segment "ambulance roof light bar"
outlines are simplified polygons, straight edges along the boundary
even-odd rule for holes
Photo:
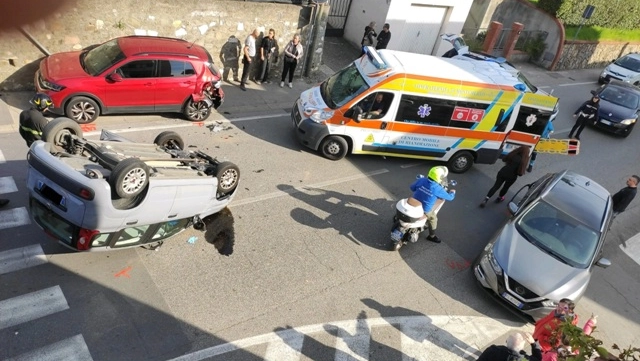
[[[373,65],[378,69],[386,69],[387,65],[378,54],[375,48],[371,46],[367,46],[364,48],[365,54]]]

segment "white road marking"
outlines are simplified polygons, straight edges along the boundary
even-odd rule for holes
[[[371,335],[371,331],[367,322],[367,319],[358,319],[356,322],[343,328],[338,328],[338,332],[336,340],[335,348],[337,351],[335,357],[335,361],[368,361],[360,355],[368,355],[370,346]]]
[[[265,361],[296,361],[300,360],[302,347],[305,335],[294,330],[285,330],[276,332],[280,339],[269,342],[264,358]]]
[[[0,275],[31,267],[46,263],[48,262],[43,250],[39,244],[32,245],[0,252]]]
[[[387,169],[381,169],[375,171],[332,180],[298,187],[293,187],[284,191],[279,191],[244,199],[237,201],[234,200],[229,206],[231,208],[263,201],[288,195],[305,191],[306,190],[316,188],[322,188],[331,185],[348,182],[359,179],[366,178],[389,172]]]
[[[2,151],[0,149],[0,164],[5,163],[6,163],[6,160]]]
[[[0,211],[0,229],[4,229],[9,228],[21,226],[30,224],[30,218],[27,209],[24,207],[16,208],[5,210]]]
[[[13,178],[14,177],[9,176],[7,177],[0,177],[0,194],[4,194],[8,193],[17,192],[18,190],[15,182]]]
[[[53,360],[78,361],[91,361],[93,360],[82,335],[77,335],[72,337],[55,343],[6,360],[4,361],[30,361]]]
[[[226,119],[211,120],[200,122],[187,122],[179,124],[169,125],[159,125],[143,127],[108,130],[109,132],[116,133],[127,133],[154,130],[162,130],[200,126],[204,126],[222,123],[230,123],[254,120],[274,118],[286,116],[289,114],[287,113],[282,113],[278,114],[272,114],[256,116],[251,116],[238,118]],[[83,133],[84,136],[99,136],[102,131],[92,131]]]
[[[417,166],[425,164],[423,163],[413,163],[411,164],[402,165],[399,167],[404,169],[414,167]]]
[[[461,354],[472,354],[474,349],[483,349],[492,341],[502,334],[512,331],[532,331],[530,325],[519,327],[512,327],[508,321],[477,316],[408,316],[402,317],[378,318],[332,322],[327,324],[318,324],[299,327],[288,330],[270,333],[235,341],[201,350],[175,358],[169,361],[196,361],[218,356],[241,349],[245,349],[253,346],[272,343],[281,344],[283,340],[297,342],[297,338],[289,339],[295,335],[309,335],[322,332],[327,334],[327,328],[337,327],[346,330],[351,330],[364,327],[356,324],[365,322],[369,330],[375,327],[388,326],[399,326],[404,336],[412,339],[401,343],[403,353],[411,352],[418,354],[414,360],[426,360],[427,355],[429,360],[447,361],[452,360],[459,360]],[[349,337],[341,339],[348,348],[353,350],[363,347],[361,337]],[[425,329],[430,333],[429,338],[433,342],[423,342],[419,340],[425,338]],[[272,360],[290,360],[283,357],[269,359]],[[470,346],[465,350],[460,349],[465,345]],[[290,349],[295,343],[288,343]],[[302,345],[295,351],[300,352]],[[362,354],[369,355],[369,350]],[[289,349],[284,351],[289,355]],[[403,348],[408,346],[409,350]]]
[[[575,83],[559,84],[558,86],[563,87],[571,86],[584,85],[597,83],[594,81],[591,82],[587,82]]]
[[[620,246],[621,250],[625,253],[634,261],[640,265],[640,233],[632,237],[622,244]]]
[[[0,302],[0,309],[2,312],[0,315],[0,330],[23,323],[27,322],[69,309],[69,307],[66,300],[59,286],[56,286],[15,297]]]

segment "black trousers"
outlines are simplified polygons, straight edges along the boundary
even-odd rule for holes
[[[252,59],[250,63],[247,59],[245,55],[242,60],[243,66],[243,71],[242,75],[241,82],[242,85],[246,85],[248,79],[251,72],[252,66],[256,59]]]
[[[287,75],[288,75],[288,82],[290,83],[292,82],[296,66],[297,66],[297,60],[292,61],[294,62],[289,62],[288,63],[286,59],[283,61],[284,65],[284,66],[282,74],[281,81],[284,82]]]
[[[569,134],[570,139],[574,133],[575,132],[576,132],[575,136],[579,138],[579,137],[581,133],[585,127],[588,121],[588,119],[584,117],[579,116],[576,120],[576,121]]]
[[[269,69],[271,64],[271,60],[272,56],[268,55],[269,56],[266,56],[264,61],[262,61],[261,68],[261,73],[259,79],[260,81],[265,82],[268,80],[269,74]]]
[[[500,187],[503,186],[499,193],[499,197],[504,197],[508,191],[510,187],[514,184],[517,179],[517,176],[510,176],[508,177],[499,172],[498,173],[494,184],[487,194],[486,198],[491,198]]]

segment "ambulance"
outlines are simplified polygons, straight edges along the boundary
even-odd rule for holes
[[[474,163],[493,164],[503,155],[520,145],[527,145],[539,152],[577,154],[578,145],[565,142],[547,142],[547,149],[539,146],[541,136],[559,100],[551,95],[533,93],[513,74],[490,62],[472,61],[439,57],[367,47],[364,55],[317,86],[303,92],[293,106],[291,115],[297,139],[305,146],[319,152],[328,159],[338,160],[350,153],[445,161],[451,172],[461,173],[470,169]]]

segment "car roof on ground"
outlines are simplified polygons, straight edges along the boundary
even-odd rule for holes
[[[580,221],[587,226],[599,231],[605,215],[604,211],[607,209],[607,203],[610,202],[610,193],[603,187],[596,182],[587,177],[571,171],[566,171],[562,175],[560,179],[543,198],[548,203],[552,205],[556,208]]]
[[[206,61],[208,58],[204,49],[200,46],[181,39],[164,37],[146,36],[128,36],[118,38],[118,44],[125,56],[129,57],[138,54],[150,53],[163,54],[178,54],[194,56]]]

